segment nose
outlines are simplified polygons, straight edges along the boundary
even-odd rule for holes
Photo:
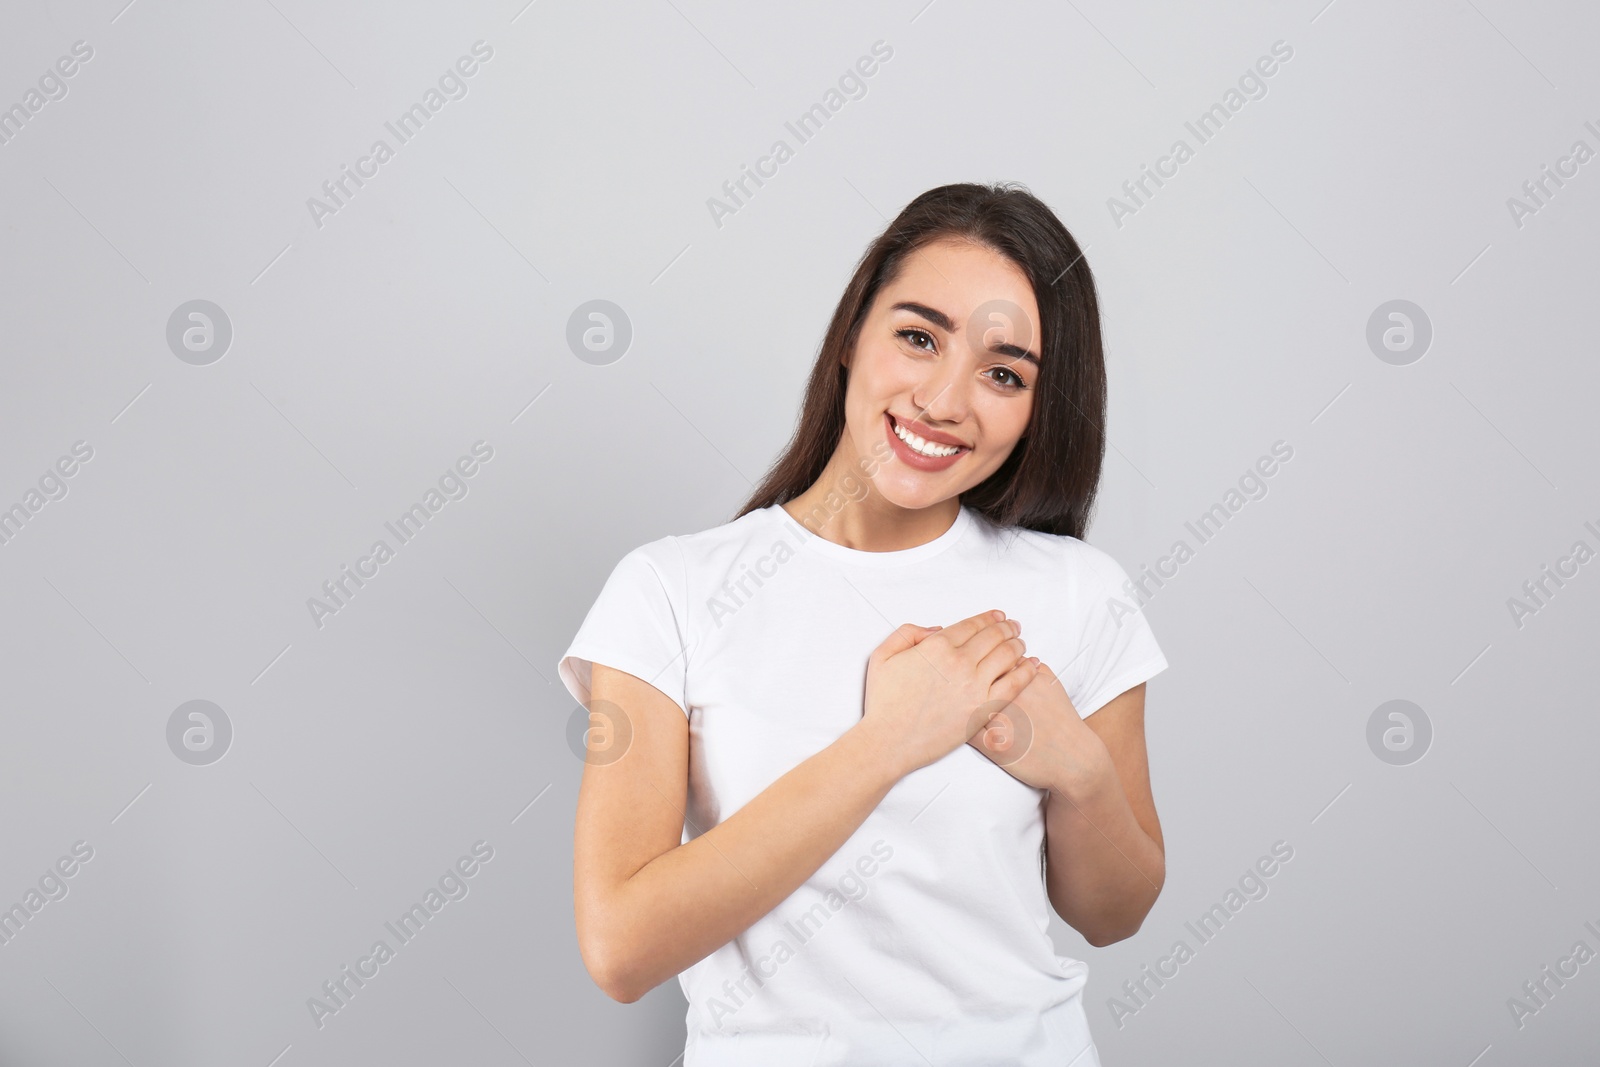
[[[927,375],[913,391],[911,400],[917,409],[917,417],[936,429],[941,424],[959,424],[966,416],[970,402],[971,368],[966,357],[953,352],[948,357],[933,362]]]

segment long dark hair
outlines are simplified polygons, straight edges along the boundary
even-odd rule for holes
[[[735,517],[798,497],[820,477],[843,434],[848,371],[841,358],[853,350],[862,322],[878,291],[894,279],[909,256],[927,243],[946,238],[966,239],[984,245],[1016,264],[1030,282],[1040,314],[1041,348],[1035,398],[1028,429],[1002,465],[983,482],[961,494],[960,501],[993,523],[1083,538],[1091,517],[1105,446],[1106,379],[1097,299],[1092,274],[1075,239],[1048,207],[1019,184],[958,183],[932,189],[916,197],[865,251],[838,303],[809,378],[800,418],[787,446]]]

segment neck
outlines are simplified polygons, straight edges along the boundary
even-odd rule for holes
[[[960,500],[954,496],[922,508],[905,508],[886,500],[862,472],[866,465],[855,461],[846,441],[842,441],[819,478],[799,496],[780,506],[813,534],[848,548],[870,552],[898,551],[924,544],[947,532],[959,514]]]

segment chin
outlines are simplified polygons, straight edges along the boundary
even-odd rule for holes
[[[910,480],[896,479],[879,479],[875,481],[875,487],[882,498],[893,505],[908,510],[922,510],[957,496],[965,490],[951,482],[950,487],[936,487],[923,479],[914,477]]]

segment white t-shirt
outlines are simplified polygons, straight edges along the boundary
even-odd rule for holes
[[[1073,537],[995,526],[966,506],[948,531],[926,544],[888,553],[853,550],[812,534],[777,504],[703,532],[662,538],[628,552],[617,564],[557,668],[572,695],[587,705],[594,661],[637,676],[667,694],[688,716],[691,740],[685,843],[734,814],[782,775],[838,738],[862,717],[868,655],[902,622],[943,626],[996,607],[1020,621],[1027,649],[1061,676],[1074,707],[1085,716],[1168,666],[1147,623],[1123,588],[1128,575],[1109,554]],[[1050,909],[1040,870],[1045,792],[1021,783],[969,744],[901,779],[840,850],[770,914],[678,976],[688,1002],[685,1067],[978,1064],[1098,1067],[1081,999],[1088,965],[1056,954],[1046,931]]]

